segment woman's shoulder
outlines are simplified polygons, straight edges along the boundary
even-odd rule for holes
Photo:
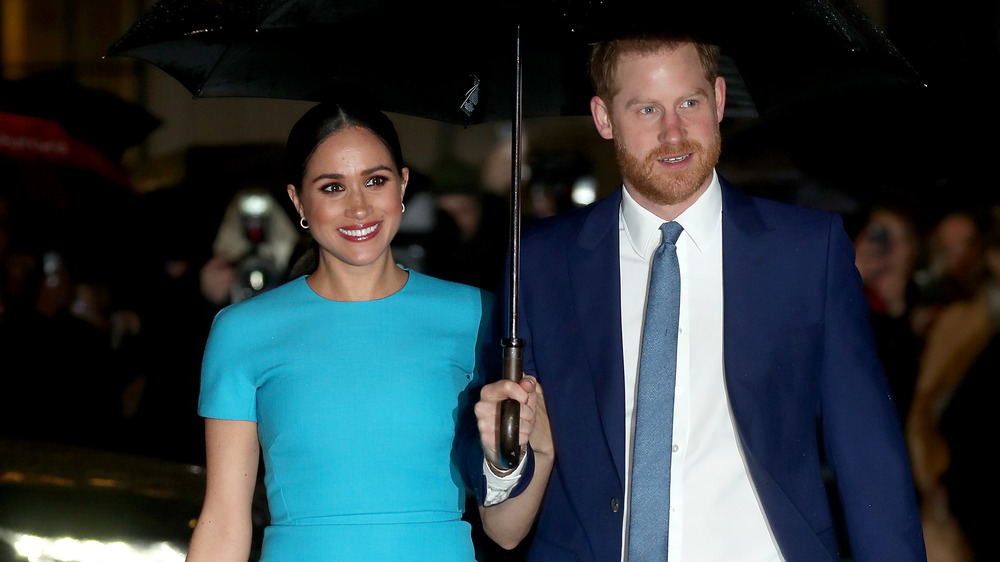
[[[490,295],[490,293],[477,287],[453,281],[446,280],[415,271],[409,270],[415,288],[426,293],[434,293],[457,298],[474,298],[479,299],[482,294]]]
[[[493,297],[492,293],[477,287],[443,279],[410,270],[410,279],[413,283],[410,294],[432,305],[447,303],[454,305],[467,306],[475,309],[480,312],[487,310],[492,304]]]
[[[231,304],[221,310],[216,317],[216,323],[223,321],[251,321],[255,318],[262,316],[270,316],[278,312],[295,308],[299,304],[309,300],[310,292],[304,276],[289,281],[265,292],[239,302]]]

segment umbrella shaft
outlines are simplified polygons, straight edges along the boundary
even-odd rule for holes
[[[512,116],[512,174],[510,206],[510,234],[509,259],[510,267],[509,290],[509,306],[508,337],[513,340],[517,340],[518,312],[518,298],[520,251],[521,189],[521,130],[522,108],[522,66],[520,44],[520,25],[517,25],[515,36],[515,81],[514,104]]]

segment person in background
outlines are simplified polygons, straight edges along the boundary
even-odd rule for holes
[[[856,265],[861,275],[863,287],[872,313],[871,320],[878,348],[901,419],[905,420],[911,403],[917,374],[921,342],[915,332],[911,313],[918,296],[914,276],[922,250],[921,238],[914,219],[902,208],[878,207],[871,212],[866,223],[855,239]]]
[[[928,559],[932,562],[962,562],[998,559],[1000,551],[995,545],[989,504],[982,499],[996,496],[997,486],[988,436],[993,435],[996,421],[991,411],[999,391],[997,374],[1000,366],[1000,210],[994,208],[989,221],[979,220],[969,213],[949,213],[934,230],[935,241],[940,252],[937,263],[951,265],[938,270],[947,274],[946,286],[964,288],[952,293],[953,299],[942,305],[927,333],[920,358],[913,402],[905,426],[928,548]],[[988,222],[981,230],[977,224]]]
[[[471,174],[467,177],[437,184],[435,196],[435,205],[451,217],[457,228],[457,242],[453,250],[448,275],[451,279],[489,290],[495,289],[504,271],[504,261],[508,250],[509,226],[509,211],[507,201],[481,187]]]
[[[926,338],[931,327],[936,321],[943,308],[952,303],[970,298],[980,285],[986,275],[983,258],[983,238],[986,221],[976,212],[966,209],[948,211],[934,224],[927,237],[925,263],[913,275],[917,287],[918,299],[913,311],[913,329],[920,339]]]

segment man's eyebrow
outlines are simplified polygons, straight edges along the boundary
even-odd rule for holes
[[[708,97],[708,90],[702,87],[698,87],[681,96],[678,96],[679,99],[685,99],[698,96]],[[652,98],[640,97],[635,97],[628,100],[625,105],[630,106],[645,104],[650,103],[655,103]]]

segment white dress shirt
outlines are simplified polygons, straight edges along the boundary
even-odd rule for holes
[[[736,435],[724,378],[722,244],[722,193],[716,173],[711,184],[695,203],[675,219],[684,229],[676,243],[681,281],[671,475],[669,547],[669,561],[723,561],[770,562],[782,560],[750,477]],[[660,244],[662,219],[640,206],[624,188],[619,222],[620,242],[621,303],[625,389],[626,485],[622,560],[627,560],[628,514],[637,381],[645,303],[653,253]]]

